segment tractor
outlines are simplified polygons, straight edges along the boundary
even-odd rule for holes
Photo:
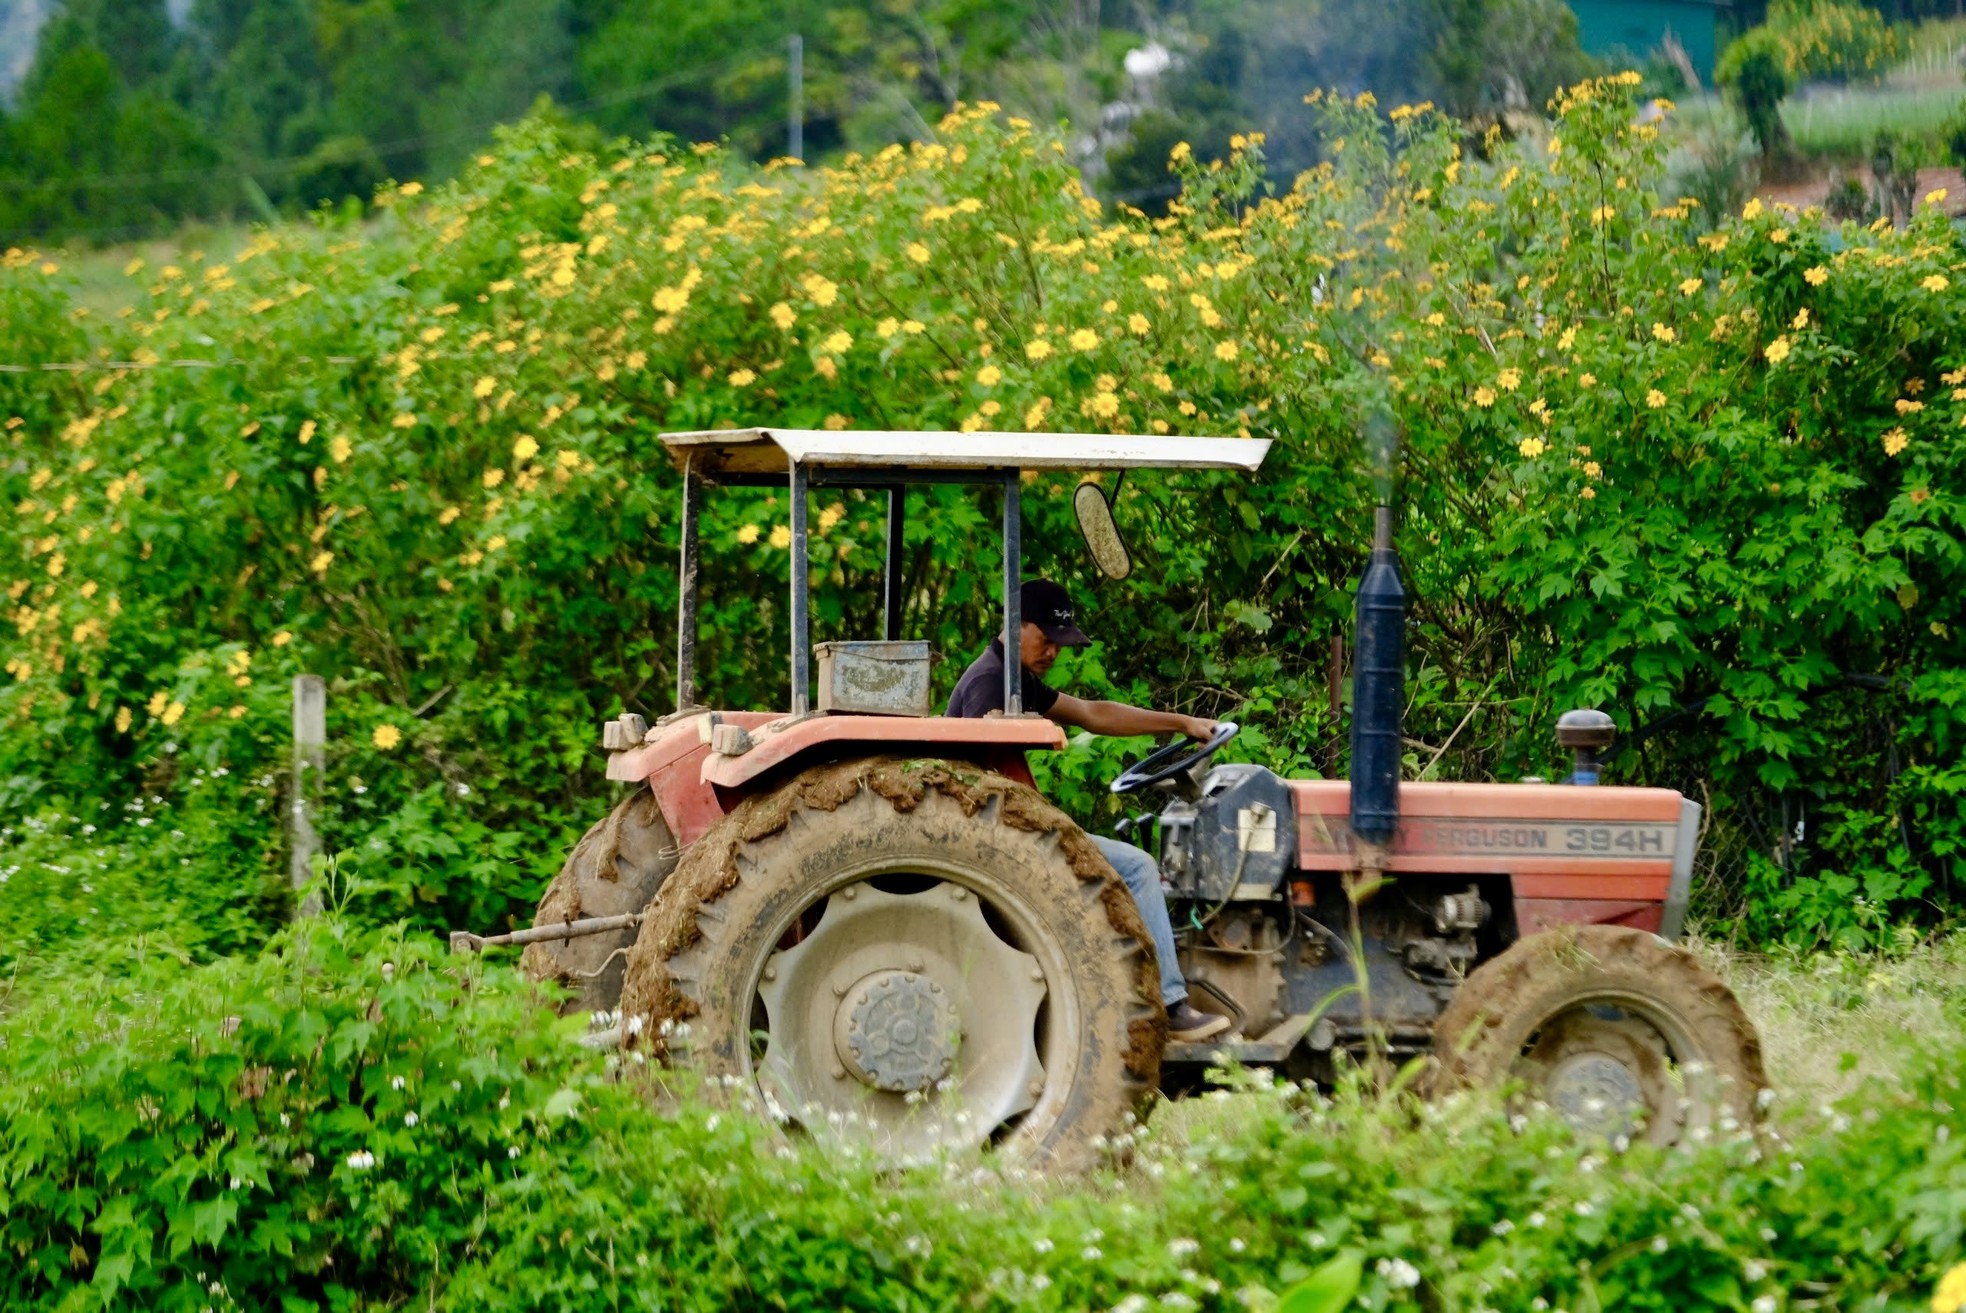
[[[1193,1002],[1232,1020],[1227,1034],[1200,1044],[1168,1043],[1152,947],[1131,897],[1084,831],[1036,790],[1026,754],[1065,747],[1058,725],[1022,711],[1018,665],[1006,662],[1005,715],[961,720],[933,715],[929,645],[902,638],[901,544],[909,487],[948,482],[1001,489],[1003,634],[1018,651],[1021,505],[1026,471],[1258,470],[1270,443],[1252,439],[988,433],[946,434],[749,428],[663,435],[682,480],[676,708],[651,727],[631,712],[603,727],[608,777],[633,788],[575,847],[526,931],[452,937],[459,951],[524,944],[524,967],[603,1019],[603,1042],[693,1066],[810,1136],[855,1139],[905,1162],[945,1147],[988,1147],[1051,1169],[1083,1167],[1154,1096],[1197,1088],[1208,1071],[1243,1063],[1328,1081],[1343,1063],[1428,1056],[1433,1089],[1499,1084],[1552,1106],[1586,1134],[1668,1143],[1753,1115],[1765,1082],[1756,1032],[1733,994],[1680,946],[1702,808],[1673,790],[1599,785],[1599,756],[1614,738],[1608,715],[1573,710],[1556,727],[1576,766],[1564,783],[1400,782],[1404,595],[1389,509],[1382,507],[1358,595],[1353,661],[1352,778],[1287,780],[1256,764],[1209,764],[1237,730],[1226,721],[1207,742],[1172,741],[1126,769],[1110,787],[1159,801],[1121,824],[1122,835],[1157,852]],[[698,521],[706,489],[789,489],[790,691],[785,711],[712,710],[697,703]],[[882,637],[810,645],[807,497],[815,487],[886,492]],[[1114,578],[1130,566],[1107,496],[1090,480],[1072,498],[1093,560]]]

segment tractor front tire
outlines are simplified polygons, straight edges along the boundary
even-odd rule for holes
[[[1444,1090],[1518,1082],[1525,1097],[1549,1105],[1581,1132],[1607,1139],[1642,1139],[1663,1146],[1754,1123],[1766,1079],[1757,1032],[1732,991],[1686,951],[1654,935],[1625,926],[1565,926],[1523,939],[1470,975],[1435,1025],[1436,1084]]]
[[[894,1162],[918,1161],[943,1149],[999,1148],[1020,1162],[1067,1172],[1092,1164],[1154,1090],[1166,1030],[1150,944],[1132,899],[1085,833],[1028,787],[973,767],[938,761],[875,759],[819,767],[739,806],[691,848],[644,925],[630,958],[623,1007],[627,1043],[645,1043],[706,1073],[711,1088],[748,1091],[768,1113],[820,1140],[860,1142]]]
[[[543,896],[533,924],[535,928],[576,920],[642,912],[648,907],[678,863],[676,843],[651,791],[645,785],[629,795],[582,837]],[[527,946],[521,958],[522,969],[535,980],[555,980],[574,992],[574,1007],[610,1011],[620,1002],[627,954],[635,939],[635,929],[624,929],[603,934],[564,940],[539,941]]]

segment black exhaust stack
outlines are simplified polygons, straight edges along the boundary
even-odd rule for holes
[[[1398,822],[1398,789],[1402,746],[1404,593],[1397,554],[1392,545],[1392,512],[1383,504],[1376,509],[1373,549],[1357,590],[1356,601],[1351,798],[1351,828],[1359,841],[1382,850],[1391,844]]]

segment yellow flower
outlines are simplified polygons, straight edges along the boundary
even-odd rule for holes
[[[918,264],[927,264],[931,257],[930,251],[924,244],[917,242],[908,244],[904,251],[909,259]]]
[[[1927,193],[1923,198],[1924,204],[1936,205],[1946,201],[1949,192],[1944,188],[1939,188]]]
[[[1900,415],[1920,412],[1925,408],[1923,403],[1915,400],[1900,398],[1894,402],[1895,409]]]
[[[423,190],[422,182],[412,181],[401,185],[398,190],[400,195],[407,197],[412,197],[420,194]]]
[[[769,310],[768,315],[780,330],[789,330],[797,320],[796,312],[786,303],[781,301],[772,305]]]
[[[170,700],[167,693],[161,691],[152,695],[146,706],[147,713],[154,717],[161,714]]]
[[[877,334],[884,338],[892,337],[899,329],[900,325],[898,320],[892,317],[886,317],[879,321],[876,327]]]
[[[281,648],[291,643],[293,635],[288,631],[282,630],[271,636],[270,645],[276,648]]]
[[[1812,286],[1822,286],[1829,279],[1829,272],[1826,267],[1818,265],[1805,270],[1804,275],[1805,280]]]
[[[1882,435],[1882,444],[1886,455],[1895,457],[1907,447],[1908,439],[1902,428],[1895,427]]]
[[[1594,500],[1596,496],[1596,489],[1591,486],[1586,486],[1579,490],[1579,497],[1586,500]]]
[[[1114,394],[1107,392],[1097,392],[1082,403],[1081,408],[1085,413],[1097,418],[1110,418],[1118,412],[1119,400]]]
[[[352,442],[344,435],[338,435],[331,440],[329,447],[329,451],[332,458],[336,463],[346,463],[352,455]]]
[[[127,733],[131,725],[133,717],[130,707],[125,706],[119,706],[115,716],[115,727],[118,733]]]
[[[1052,355],[1052,348],[1049,342],[1041,338],[1032,340],[1026,344],[1025,351],[1027,358],[1033,361],[1040,361]]]
[[[1791,323],[1791,329],[1799,330],[1807,327],[1810,321],[1810,313],[1807,307],[1803,307],[1798,310]]]
[[[1148,381],[1159,391],[1165,393],[1172,392],[1174,387],[1171,377],[1164,372],[1156,372],[1148,377]]]
[[[1934,1293],[1931,1303],[1932,1313],[1957,1313],[1966,1308],[1966,1263],[1961,1263],[1950,1269],[1943,1277]]]
[[[825,508],[821,513],[818,519],[819,530],[823,533],[830,531],[846,514],[844,505],[836,502]]]
[[[297,434],[297,440],[299,444],[304,445],[310,441],[317,429],[317,423],[310,418],[302,424]]]
[[[1143,314],[1133,313],[1128,317],[1128,326],[1130,331],[1137,335],[1146,335],[1150,330],[1150,322]]]
[[[748,368],[741,368],[731,372],[728,376],[728,381],[731,386],[738,387],[747,387],[756,380],[755,372]]]
[[[1577,380],[1580,386],[1586,389],[1593,387],[1597,381],[1596,376],[1589,372],[1584,372],[1579,375]]]
[[[1233,340],[1224,340],[1216,344],[1213,351],[1214,357],[1219,361],[1227,362],[1236,359],[1239,353],[1239,344]]]
[[[1759,198],[1751,198],[1744,207],[1742,213],[1742,218],[1750,221],[1760,216],[1763,211],[1763,205]]]
[[[1657,340],[1663,343],[1672,343],[1676,338],[1675,330],[1663,323],[1655,322],[1651,329],[1652,336]]]
[[[394,750],[403,741],[400,729],[392,724],[385,723],[376,726],[372,734],[372,743],[376,748],[386,751]]]
[[[1088,351],[1097,346],[1099,341],[1096,331],[1087,328],[1077,330],[1070,335],[1069,342],[1073,349],[1081,351]]]
[[[504,482],[505,472],[502,468],[492,467],[484,470],[481,476],[482,486],[488,490],[498,487]]]
[[[1656,389],[1652,389],[1647,392],[1646,401],[1648,407],[1656,409],[1666,406],[1667,399],[1663,393]]]
[[[791,540],[790,528],[782,523],[773,527],[768,538],[768,542],[771,547],[782,550],[789,547]]]
[[[161,722],[167,727],[175,725],[185,712],[186,708],[183,702],[174,700],[165,707],[160,717]]]
[[[513,444],[513,455],[515,459],[522,462],[531,460],[539,451],[539,444],[533,436],[526,434],[520,434]]]
[[[1533,458],[1540,456],[1548,448],[1545,441],[1536,437],[1525,437],[1518,444],[1518,450],[1524,457]]]
[[[1786,243],[1790,235],[1789,229],[1784,228],[1775,228],[1769,234],[1769,238],[1771,242],[1778,244]]]
[[[497,379],[493,376],[487,375],[478,379],[473,388],[473,397],[480,399],[488,397],[497,387]]]
[[[1585,461],[1582,467],[1587,476],[1594,479],[1600,477],[1602,470],[1600,464],[1594,460]]]
[[[1486,408],[1492,406],[1496,399],[1497,394],[1490,388],[1486,386],[1480,386],[1475,389],[1473,396],[1474,403],[1479,407]]]
[[[755,543],[760,535],[760,527],[754,523],[748,523],[741,526],[736,533],[736,540],[743,545],[750,545]]]
[[[334,553],[323,550],[316,553],[310,562],[310,570],[317,575],[325,576],[334,558]]]
[[[1170,286],[1169,280],[1164,276],[1157,274],[1143,275],[1141,280],[1144,286],[1158,292],[1166,292]]]
[[[993,365],[987,365],[979,369],[975,377],[977,382],[984,387],[993,387],[1001,381],[1002,377],[1001,369]]]
[[[821,350],[834,354],[843,354],[851,348],[853,341],[852,333],[842,330],[838,330],[827,336],[821,344]]]
[[[1695,277],[1689,277],[1681,282],[1679,286],[1680,290],[1684,296],[1692,296],[1702,289],[1704,283],[1702,279]]]
[[[925,325],[919,320],[909,319],[902,322],[900,326],[902,333],[910,335],[921,335],[925,330]]]
[[[412,412],[403,412],[396,415],[392,420],[392,426],[399,429],[407,429],[415,426],[418,421],[417,416]]]
[[[838,293],[837,285],[823,276],[815,273],[806,276],[802,281],[802,285],[814,303],[822,307],[832,306],[837,299]]]
[[[1784,336],[1775,338],[1766,348],[1765,355],[1769,363],[1779,363],[1787,358],[1791,349],[1788,339]]]
[[[238,719],[243,718],[247,710],[244,705],[234,704],[227,713],[230,719]]]
[[[437,517],[440,525],[447,526],[457,520],[461,515],[461,508],[454,504],[443,509]]]
[[[1941,274],[1932,274],[1923,279],[1921,285],[1926,290],[1932,292],[1944,292],[1949,286],[1949,281]]]
[[[1497,386],[1504,391],[1514,391],[1519,387],[1521,380],[1520,372],[1512,367],[1501,370],[1496,379]]]

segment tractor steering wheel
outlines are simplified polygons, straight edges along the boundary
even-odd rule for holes
[[[1126,794],[1173,778],[1186,772],[1215,753],[1239,732],[1236,722],[1221,721],[1206,742],[1184,736],[1156,750],[1143,759],[1126,767],[1110,786],[1113,794]]]

